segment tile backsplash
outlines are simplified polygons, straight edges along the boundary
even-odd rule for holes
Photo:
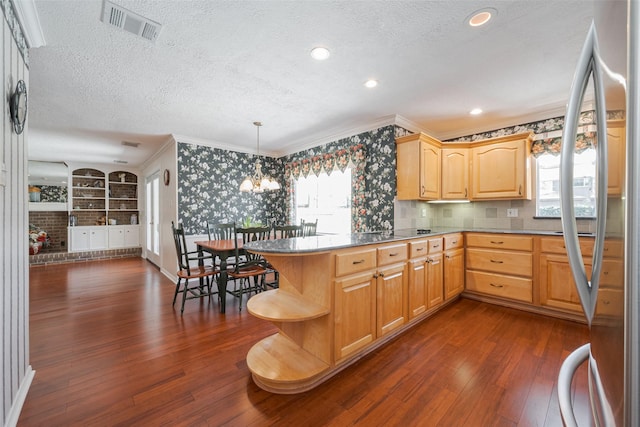
[[[549,231],[560,231],[562,227],[559,219],[534,219],[536,211],[535,200],[520,200],[488,201],[465,203],[440,203],[436,204],[417,201],[394,201],[395,212],[394,219],[396,229],[413,228],[450,227],[468,229],[493,229],[516,230]],[[595,220],[577,220],[578,232],[595,232]],[[518,217],[507,217],[507,209],[518,209]],[[610,203],[609,213],[617,208]]]

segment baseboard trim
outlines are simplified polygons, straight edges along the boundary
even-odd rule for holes
[[[19,388],[14,401],[8,413],[7,418],[5,423],[5,427],[13,427],[17,426],[18,420],[28,392],[33,379],[35,375],[35,370],[32,369],[31,365],[29,365],[26,370],[25,375]]]

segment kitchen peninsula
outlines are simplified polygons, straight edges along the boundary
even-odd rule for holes
[[[413,229],[384,232],[318,236],[247,243],[244,248],[263,255],[280,273],[280,288],[252,296],[247,305],[249,312],[259,318],[273,322],[280,331],[256,343],[247,354],[247,364],[257,385],[268,391],[285,394],[306,391],[320,384],[409,328],[454,301],[464,292],[465,297],[546,315],[579,321],[585,321],[569,268],[562,232],[556,231],[514,230],[465,230],[448,228],[427,230],[425,235]],[[622,256],[621,241],[609,238],[605,243],[604,275],[608,277],[619,275]],[[583,256],[588,266],[593,249],[593,236],[584,232],[579,239]],[[622,298],[621,291],[606,281],[602,289],[611,305]]]
[[[259,318],[271,321],[279,328],[279,332],[262,340],[253,346],[247,355],[247,364],[257,385],[268,391],[286,394],[302,392],[317,386],[412,325],[430,315],[455,299],[463,289],[460,285],[464,283],[463,244],[462,232],[441,229],[422,236],[415,230],[401,230],[393,232],[365,233],[342,235],[328,235],[247,243],[244,248],[262,255],[279,271],[280,279],[279,289],[260,293],[250,299],[247,306],[250,313]],[[450,274],[458,285],[449,292],[444,284],[444,253],[451,253],[452,266]]]

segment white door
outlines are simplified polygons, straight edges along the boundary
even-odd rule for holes
[[[160,265],[160,243],[159,228],[160,224],[159,213],[160,209],[159,202],[160,176],[160,172],[158,171],[146,178],[146,255],[148,260],[158,266]]]

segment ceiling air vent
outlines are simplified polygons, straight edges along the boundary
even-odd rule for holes
[[[160,24],[126,9],[107,0],[103,4],[103,8],[101,21],[108,24],[124,30],[154,43],[160,32],[161,28]]]
[[[132,147],[136,148],[139,147],[140,143],[139,142],[123,141],[120,143],[124,146]]]

